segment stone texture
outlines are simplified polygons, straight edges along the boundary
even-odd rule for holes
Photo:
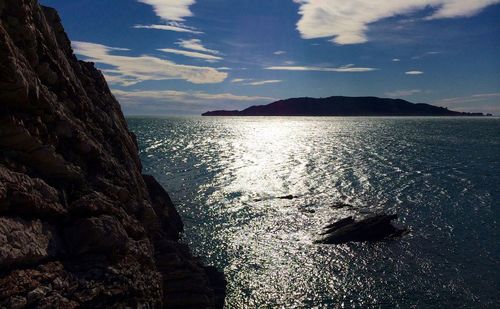
[[[66,213],[66,209],[59,201],[58,191],[39,178],[32,178],[25,174],[12,172],[0,164],[0,213],[11,213],[24,215],[45,217],[62,215]]]
[[[3,268],[7,268],[13,265],[23,265],[35,263],[48,258],[55,256],[59,245],[57,237],[52,226],[38,220],[28,221],[18,218],[14,218],[0,217],[0,264]]]
[[[167,193],[153,177],[142,174],[135,136],[129,132],[119,105],[111,93],[102,74],[92,64],[76,60],[56,10],[39,6],[37,0],[0,0],[0,308],[49,307],[54,308],[99,307],[162,307],[211,308],[222,307],[224,301],[225,281],[222,275],[212,268],[207,268],[191,254],[188,247],[178,242],[183,227],[181,219]]]

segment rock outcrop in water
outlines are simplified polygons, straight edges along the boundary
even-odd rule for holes
[[[324,227],[324,231],[320,234],[324,237],[316,241],[317,243],[332,244],[340,244],[350,242],[373,241],[378,241],[390,237],[395,237],[400,236],[405,233],[405,230],[397,228],[390,222],[398,217],[395,215],[377,215],[357,221],[355,221],[351,216],[332,223]]]
[[[110,92],[103,76],[92,64],[76,60],[55,9],[40,7],[36,0],[0,0],[0,308],[43,307],[68,308],[81,307],[182,307],[205,308],[221,307],[224,300],[225,281],[222,275],[212,268],[205,268],[199,260],[192,256],[188,247],[178,242],[183,224],[168,195],[153,177],[142,175],[135,137],[129,132],[119,105]]]
[[[483,113],[465,113],[448,110],[447,108],[439,107],[423,103],[415,104],[404,100],[372,97],[354,97],[334,96],[326,98],[294,98],[278,101],[267,105],[253,106],[241,111],[227,111],[223,110],[206,112],[202,116],[483,116]]]

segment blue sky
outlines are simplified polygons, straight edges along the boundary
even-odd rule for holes
[[[322,97],[336,95],[393,97],[445,106],[455,110],[500,113],[500,0],[410,0],[388,1],[356,0],[168,0],[41,0],[42,4],[57,8],[79,59],[94,61],[103,72],[126,114],[196,114],[213,109],[240,109],[256,104],[266,104],[278,99],[303,96]]]

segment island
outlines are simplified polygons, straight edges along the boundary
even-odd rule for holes
[[[396,99],[372,97],[359,97],[334,96],[325,98],[314,98],[306,97],[281,100],[265,105],[252,106],[241,111],[234,110],[228,111],[224,110],[210,111],[202,114],[202,116],[484,116],[484,113],[470,113],[454,111],[445,108],[423,103],[413,103],[400,99]]]

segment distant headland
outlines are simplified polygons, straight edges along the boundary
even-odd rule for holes
[[[266,105],[252,106],[241,111],[235,110],[226,110],[208,111],[201,116],[491,116],[491,114],[458,112],[445,108],[423,103],[413,103],[400,99],[395,99],[372,97],[355,97],[334,96],[325,98],[312,98],[306,97],[281,100]]]

